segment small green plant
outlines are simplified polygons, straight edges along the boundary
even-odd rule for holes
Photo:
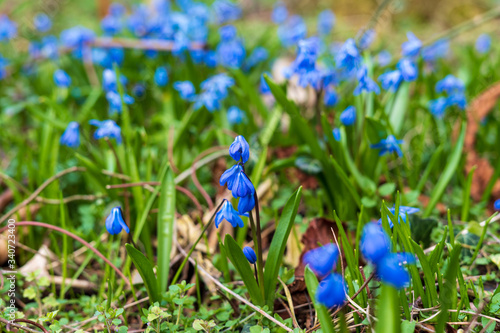
[[[97,319],[104,324],[108,332],[109,333],[113,332],[124,333],[128,331],[128,326],[119,326],[124,322],[119,318],[124,312],[124,308],[119,308],[115,309],[109,306],[108,305],[108,301],[105,301],[101,304],[96,306],[96,311],[94,316],[97,316]]]

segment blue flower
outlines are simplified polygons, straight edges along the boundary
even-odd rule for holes
[[[396,69],[392,71],[384,73],[385,74],[380,75],[378,79],[381,83],[382,88],[386,90],[389,90],[396,91],[398,88],[403,79],[402,75],[400,71]]]
[[[103,78],[102,82],[103,88],[106,92],[111,91],[117,92],[118,90],[116,74],[113,70],[109,69],[105,69],[103,72]],[[121,74],[120,78],[120,82],[122,86],[126,85],[127,81],[127,78]]]
[[[117,17],[112,15],[108,15],[102,19],[101,22],[101,27],[104,32],[105,35],[113,36],[121,32],[123,28],[123,22],[121,18],[122,17]]]
[[[111,115],[115,112],[121,113],[122,111],[122,100],[119,93],[118,93],[114,91],[110,91],[106,93],[106,98],[108,101],[110,107]],[[132,104],[135,100],[130,96],[126,94],[123,97],[123,103],[128,104]]]
[[[466,98],[463,92],[455,92],[448,96],[447,102],[448,106],[452,106],[454,105],[458,107],[462,110],[464,110],[466,106],[467,102],[466,103]]]
[[[240,135],[235,138],[235,139],[229,148],[229,152],[230,156],[236,161],[238,162],[241,160],[243,164],[244,162],[245,164],[248,160],[250,155],[250,150],[249,145],[245,138]]]
[[[107,230],[111,235],[115,235],[120,233],[123,229],[126,233],[130,232],[129,228],[125,222],[122,213],[121,207],[116,207],[112,208],[110,213],[106,219],[105,224]]]
[[[450,74],[441,80],[437,82],[435,89],[437,93],[445,92],[449,93],[449,94],[457,92],[463,92],[465,88],[464,84],[461,80]]]
[[[238,212],[242,215],[246,213],[251,211],[255,206],[255,198],[254,194],[250,194],[246,196],[241,198],[240,199],[238,205]]]
[[[446,39],[441,39],[430,45],[428,46],[423,48],[421,54],[422,52],[422,57],[425,61],[430,62],[432,62],[440,58],[443,58],[447,56],[449,49],[449,41]]]
[[[123,63],[124,57],[124,52],[122,48],[112,48],[108,49],[98,48],[92,48],[92,59],[94,63],[96,63],[105,68],[111,68],[115,62],[119,67]]]
[[[95,39],[95,35],[93,31],[87,28],[78,26],[65,30],[61,34],[61,42],[65,47],[70,48],[79,48],[86,44],[91,42]]]
[[[268,50],[263,47],[256,47],[252,52],[247,58],[245,61],[245,67],[247,70],[252,68],[256,66],[258,64],[264,61],[269,57],[269,53]]]
[[[298,44],[298,50],[297,57],[285,73],[285,78],[290,78],[293,74],[297,74],[299,78],[298,84],[303,87],[310,85],[317,90],[321,88],[322,74],[316,67],[316,61],[318,57],[320,48],[320,40],[316,37],[312,37],[305,40],[301,40]]]
[[[475,48],[478,53],[483,54],[487,53],[490,50],[491,46],[491,39],[490,35],[486,34],[481,34],[477,39],[475,43]]]
[[[444,114],[445,111],[448,106],[448,99],[445,97],[440,97],[436,99],[429,101],[429,107],[430,111],[435,117],[440,119],[443,118]]]
[[[407,58],[403,58],[398,62],[397,67],[400,71],[402,76],[405,81],[410,82],[416,80],[418,76],[418,69],[416,65],[411,59]]]
[[[58,47],[58,42],[57,37],[53,36],[47,36],[43,37],[41,42],[42,44],[41,49],[41,53],[43,57],[54,60],[57,59],[59,50]]]
[[[140,98],[144,96],[146,92],[146,88],[144,84],[145,83],[136,83],[132,88],[132,93],[135,97]]]
[[[371,148],[380,149],[379,155],[381,156],[387,154],[391,154],[395,152],[397,153],[400,158],[403,154],[403,153],[398,145],[402,144],[404,140],[397,140],[393,135],[389,135],[386,139],[383,139],[378,143],[370,145]]]
[[[218,45],[216,51],[217,59],[218,63],[225,67],[232,68],[240,68],[246,56],[245,48],[241,40],[236,37],[236,30],[231,26],[227,26],[220,29],[221,41]]]
[[[336,141],[340,141],[341,139],[341,133],[339,128],[335,128],[332,130],[332,134],[334,138]]]
[[[383,282],[393,286],[398,289],[408,286],[410,280],[410,276],[407,270],[402,264],[413,264],[415,261],[415,257],[410,254],[402,254],[390,253],[384,257],[379,261],[377,265],[376,270],[377,275]]]
[[[108,11],[109,14],[115,17],[119,17],[125,14],[126,10],[125,6],[124,5],[120,3],[114,2],[109,6]]]
[[[375,92],[373,93],[378,94],[380,93],[380,89],[376,83],[368,76],[366,66],[363,65],[358,71],[357,73],[358,85],[353,92],[354,96],[360,95],[359,94],[364,91],[369,92]]]
[[[358,44],[360,50],[363,50],[368,49],[375,39],[376,35],[376,33],[374,29],[369,29],[365,31],[364,31],[362,35],[360,36]]]
[[[227,200],[224,199],[224,202],[221,208],[216,214],[215,219],[215,224],[217,229],[223,220],[227,220],[234,227],[243,227],[244,225],[242,220],[238,213],[233,207],[231,203]]]
[[[173,84],[174,89],[178,91],[182,99],[189,101],[191,101],[195,95],[195,89],[193,85],[190,81],[178,81]]]
[[[199,109],[203,106],[205,106],[208,111],[212,112],[219,109],[220,107],[221,96],[214,92],[214,91],[209,90],[207,91],[203,91],[198,95],[194,97],[194,104],[193,106],[195,110]]]
[[[318,16],[317,30],[320,35],[326,35],[330,33],[332,29],[335,24],[335,17],[334,13],[330,10],[323,10]]]
[[[386,66],[391,63],[392,57],[392,56],[390,52],[386,50],[382,50],[377,54],[376,59],[377,63],[382,67]]]
[[[345,301],[346,297],[346,293],[347,287],[342,275],[335,273],[331,273],[324,279],[320,282],[316,291],[316,301],[321,304],[329,308],[336,306],[341,306]]]
[[[77,122],[73,121],[74,122],[70,122],[62,135],[60,139],[60,144],[63,145],[67,146],[71,148],[75,148],[79,146],[80,144],[79,125]]]
[[[336,105],[338,101],[338,95],[334,87],[330,85],[325,89],[324,98],[324,105],[327,106],[332,107]]]
[[[243,248],[243,252],[245,256],[249,262],[251,264],[255,264],[257,260],[257,257],[255,251],[251,248],[247,246]]]
[[[494,209],[500,211],[500,199],[497,199],[494,203]]]
[[[338,67],[344,69],[349,72],[355,68],[357,68],[361,61],[361,58],[354,39],[347,39],[335,56],[335,61]]]
[[[203,90],[210,91],[222,98],[226,97],[228,88],[234,85],[234,79],[230,78],[226,73],[222,73],[213,76],[206,80],[201,83],[201,87]]]
[[[71,84],[71,79],[68,74],[64,71],[60,69],[59,69],[54,72],[53,77],[55,83],[58,87],[62,87],[66,88],[70,86]]]
[[[408,41],[403,43],[402,46],[402,55],[405,56],[412,57],[418,55],[422,46],[422,43],[412,32],[408,32],[407,35]]]
[[[225,0],[216,0],[212,5],[212,9],[214,10],[217,23],[221,24],[226,22],[235,20],[240,17],[242,12],[240,7],[233,3],[229,1]]]
[[[154,79],[156,84],[160,87],[167,85],[168,81],[168,75],[167,71],[165,67],[159,67],[155,70]]]
[[[252,196],[255,192],[255,189],[252,183],[249,179],[245,172],[241,169],[235,176],[233,181],[232,184],[232,189],[231,189],[233,197],[238,198],[247,197],[245,196],[252,194]]]
[[[302,17],[297,15],[293,15],[283,24],[279,26],[278,31],[278,36],[283,46],[288,47],[292,46],[296,44],[301,40],[307,36],[307,27]]]
[[[114,138],[119,145],[122,141],[121,136],[121,130],[119,126],[112,120],[100,121],[93,119],[89,121],[89,125],[90,124],[98,127],[94,133],[94,139],[100,139],[105,137],[108,138]]]
[[[45,32],[49,31],[52,26],[52,22],[51,19],[45,14],[43,13],[39,13],[35,15],[34,20],[34,25],[37,30],[41,32]]]
[[[353,106],[349,106],[341,113],[340,118],[341,123],[345,126],[350,126],[354,124],[356,120],[356,108]]]
[[[319,277],[323,277],[332,272],[336,265],[338,260],[339,252],[338,247],[334,244],[330,244],[332,243],[326,245],[309,251],[304,254],[303,259],[304,264],[309,266]]]
[[[0,42],[7,41],[17,36],[17,24],[12,21],[5,15],[0,15]]]
[[[374,223],[367,223],[363,229],[360,246],[360,250],[366,260],[376,265],[388,254],[390,253],[391,244],[388,236],[385,232],[381,225]]]
[[[418,212],[421,210],[418,208],[406,206],[400,206],[399,211],[398,223],[404,222],[405,224],[407,221],[407,215],[413,214]],[[388,210],[393,214],[395,214],[395,207],[393,207]],[[391,228],[393,227],[393,223],[390,218],[389,220],[389,224]],[[382,223],[382,219],[378,219],[378,224],[381,225]]]
[[[284,23],[288,15],[288,11],[286,7],[283,2],[278,2],[274,4],[273,11],[272,10],[271,18],[273,22],[279,24]]]
[[[245,112],[237,107],[236,106],[232,106],[228,109],[227,114],[227,119],[229,123],[229,124],[233,125],[240,124],[246,119],[245,116]]]
[[[268,94],[271,93],[270,87],[269,86],[266,81],[264,77],[264,74],[268,74],[267,75],[270,79],[272,78],[270,73],[268,72],[262,73],[259,85],[259,89],[260,93],[264,94]]]

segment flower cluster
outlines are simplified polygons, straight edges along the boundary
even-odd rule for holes
[[[198,109],[205,106],[208,111],[212,112],[216,110],[220,109],[220,103],[227,97],[229,88],[234,85],[234,79],[230,78],[227,74],[222,73],[213,76],[206,80],[202,82],[201,87],[202,90],[201,93],[194,97],[194,108]]]
[[[431,113],[437,118],[441,118],[444,116],[446,109],[452,106],[457,106],[459,109],[464,110],[467,104],[464,91],[465,91],[465,86],[463,82],[459,79],[452,75],[448,75],[436,84],[435,89],[437,93],[441,93],[445,92],[447,96],[442,96],[436,99],[429,102],[429,108]]]
[[[316,291],[316,300],[321,304],[329,308],[342,305],[346,298],[346,291],[347,287],[342,275],[333,272],[338,260],[339,252],[338,247],[333,244],[329,244],[322,247],[311,250],[305,253],[303,258],[304,264],[308,265],[311,269],[321,280],[321,281]]]
[[[109,104],[109,114],[120,113],[122,112],[123,105],[122,103],[128,104],[132,104],[134,101],[133,97],[126,94],[123,95],[123,99],[120,95],[118,91],[118,79],[115,72],[110,69],[105,69],[103,72],[103,87],[106,92],[106,98]],[[128,82],[125,76],[121,75],[119,79],[122,86],[123,86]]]
[[[366,260],[376,266],[376,273],[379,279],[383,282],[393,286],[399,289],[408,285],[410,281],[410,276],[407,270],[403,265],[406,264],[414,264],[416,260],[414,256],[408,253],[392,253],[390,239],[381,226],[375,223],[369,223],[364,227],[361,239],[360,250]]]

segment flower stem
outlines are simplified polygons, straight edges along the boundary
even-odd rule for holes
[[[264,277],[263,273],[264,265],[263,267],[262,244],[261,228],[260,224],[259,203],[257,193],[254,193],[255,203],[256,223],[254,222],[252,213],[249,214],[250,218],[252,233],[253,233],[254,243],[257,242],[257,247],[256,245],[257,253],[257,265],[259,286],[261,290],[264,299],[265,301]]]

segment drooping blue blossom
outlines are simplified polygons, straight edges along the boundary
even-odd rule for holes
[[[448,55],[449,49],[449,40],[447,39],[441,39],[430,45],[423,48],[422,47],[421,55],[422,53],[422,58],[427,62],[433,62],[440,58],[444,58]]]
[[[284,23],[288,16],[288,11],[284,3],[282,2],[276,2],[274,6],[272,11],[271,18],[273,22],[279,24]]]
[[[478,53],[483,54],[487,53],[490,50],[491,46],[491,39],[490,35],[486,34],[481,34],[476,40],[475,44],[475,48]]]
[[[332,131],[333,136],[336,141],[340,141],[341,139],[341,134],[340,129],[336,127]]]
[[[80,26],[76,26],[65,30],[61,33],[60,40],[63,45],[68,48],[80,48],[84,45],[91,42],[95,39],[95,35],[93,31],[87,28]]]
[[[115,71],[111,69],[105,69],[103,72],[103,77],[102,82],[103,88],[106,92],[111,91],[117,92],[118,90],[117,80]],[[122,86],[126,85],[127,83],[127,79],[124,75],[120,75],[120,82]]]
[[[155,82],[159,87],[163,87],[167,85],[168,81],[168,75],[167,70],[165,67],[161,66],[159,67],[157,67],[154,74],[154,78]]]
[[[220,179],[220,185],[223,186],[227,182],[229,191],[230,189],[234,198],[239,198],[245,197],[248,195],[255,193],[255,189],[252,183],[244,172],[242,167],[233,169],[234,167],[231,168],[225,172],[223,174]],[[227,172],[231,172],[227,174]]]
[[[238,212],[242,215],[246,213],[251,211],[255,206],[255,198],[254,194],[250,194],[248,195],[239,199],[238,208]]]
[[[107,49],[101,48],[92,48],[92,61],[97,64],[105,68],[112,68],[114,63],[119,66],[123,63],[124,57],[124,52],[122,48],[111,48]]]
[[[345,42],[337,53],[336,52],[335,60],[337,67],[341,68],[349,72],[358,67],[361,62],[361,57],[355,42],[354,39],[350,38]]]
[[[75,148],[79,146],[80,144],[79,124],[77,122],[73,121],[68,124],[68,125],[63,133],[60,138],[60,144],[71,148]]]
[[[350,126],[354,124],[356,120],[356,108],[353,106],[349,106],[341,113],[340,118],[341,123],[345,126]]]
[[[430,111],[435,117],[440,119],[443,118],[444,114],[445,111],[448,106],[448,99],[445,97],[440,97],[436,99],[429,101],[429,107]]]
[[[71,84],[71,79],[67,73],[63,70],[61,69],[59,69],[55,71],[53,75],[53,79],[55,83],[58,87],[62,87],[66,88],[70,86]]]
[[[110,110],[110,114],[114,114],[115,112],[120,113],[122,112],[123,105],[122,104],[122,100],[119,93],[118,93],[114,91],[110,91],[106,93],[106,98],[109,104]],[[124,103],[129,105],[134,103],[134,99],[130,96],[124,93],[123,98],[123,103]]]
[[[232,205],[228,200],[224,199],[224,203],[223,203],[221,208],[216,214],[215,218],[215,222],[216,228],[218,228],[221,222],[224,220],[228,221],[233,227],[243,227],[244,225],[242,220],[238,212],[234,209]]]
[[[115,235],[118,234],[123,230],[125,230],[126,234],[130,232],[129,228],[125,222],[123,216],[122,212],[121,207],[115,207],[113,208],[112,208],[110,213],[106,219],[105,224],[107,230],[111,235]]]
[[[371,146],[369,147],[376,149],[380,149],[379,155],[382,156],[387,154],[391,154],[395,152],[397,153],[400,158],[404,154],[399,146],[399,145],[403,143],[403,140],[397,140],[393,135],[389,135],[386,139],[382,139],[379,143],[369,145]]]
[[[318,16],[317,30],[320,35],[328,35],[334,27],[336,18],[335,17],[334,13],[330,10],[326,9],[321,12]]]
[[[466,108],[467,103],[465,95],[463,92],[455,92],[451,94],[450,94],[447,99],[447,105],[450,106],[456,106],[462,110]]]
[[[461,80],[450,74],[444,78],[436,83],[435,89],[437,93],[447,92],[448,94],[459,93],[463,92],[465,88],[464,84]]]
[[[257,260],[257,257],[255,251],[250,247],[247,246],[243,248],[243,252],[246,258],[249,262],[251,264],[255,264]]]
[[[323,101],[325,106],[332,107],[336,105],[338,101],[338,95],[334,86],[330,85],[328,86],[327,86],[325,90],[324,97]]]
[[[494,209],[498,211],[500,211],[500,199],[497,199],[494,203]]]
[[[97,140],[103,138],[115,139],[118,145],[122,142],[121,133],[121,128],[112,120],[108,120],[100,121],[93,119],[89,121],[89,125],[90,124],[98,127],[94,133],[93,137]]]
[[[402,44],[402,54],[403,56],[412,57],[418,55],[419,52],[422,47],[422,42],[411,32],[407,32],[407,36],[408,40]]]
[[[206,80],[201,83],[202,92],[198,95],[194,97],[194,109],[196,110],[204,106],[206,107],[208,111],[212,112],[220,108],[220,103],[228,94],[227,90],[234,84],[234,80],[225,74],[221,73],[213,76]]]
[[[12,21],[5,15],[0,15],[0,42],[8,41],[9,40],[17,36],[17,24]]]
[[[365,50],[369,48],[374,41],[376,37],[376,31],[373,29],[369,29],[365,31],[364,31],[362,35],[360,36],[358,44],[360,50]]]
[[[374,223],[369,223],[364,226],[361,238],[360,245],[360,250],[366,260],[376,265],[380,262],[380,260],[390,253],[391,245],[390,240],[388,236],[385,232],[381,225]]]
[[[132,92],[133,96],[138,97],[136,98],[141,98],[145,95],[146,91],[146,87],[144,83],[136,83],[132,88]]]
[[[307,27],[302,17],[298,15],[293,15],[286,20],[283,24],[279,26],[278,31],[278,36],[283,46],[288,47],[295,45],[301,40],[307,36]]]
[[[402,265],[407,264],[411,264],[415,263],[415,257],[408,253],[400,254],[394,253],[390,253],[384,257],[380,260],[376,267],[376,272],[381,281],[390,285],[398,289],[404,288],[409,285],[410,280],[410,276],[407,269]]]
[[[331,273],[324,279],[320,282],[316,291],[316,301],[321,304],[329,308],[336,306],[341,306],[345,302],[346,296],[346,292],[347,288],[346,283],[341,275],[337,273]]]
[[[105,35],[109,36],[113,36],[119,33],[123,30],[124,26],[124,23],[121,17],[112,15],[108,15],[102,19],[101,22],[101,27]]]
[[[269,55],[269,53],[267,49],[263,47],[256,47],[252,52],[247,58],[245,61],[245,69],[248,70],[254,67],[260,63],[263,62],[268,59]]]
[[[115,17],[119,17],[124,15],[126,11],[126,9],[124,5],[120,3],[114,2],[109,6],[108,11],[108,13],[113,16]]]
[[[416,65],[411,59],[407,58],[403,58],[398,62],[397,67],[401,73],[402,77],[403,77],[404,81],[410,82],[416,80],[418,76],[418,69]]]
[[[322,72],[316,68],[316,61],[319,55],[320,45],[320,40],[316,37],[312,37],[301,41],[298,44],[298,52],[295,60],[285,72],[285,77],[289,79],[294,74],[298,75],[298,82],[299,86],[304,87],[311,86],[318,91],[321,87],[322,81]]]
[[[376,83],[369,77],[367,71],[367,67],[363,65],[358,71],[357,74],[358,84],[353,93],[355,97],[364,91],[369,92],[375,92],[373,93],[378,94],[380,93],[380,89]]]
[[[45,32],[49,31],[52,26],[52,22],[50,18],[44,13],[39,13],[35,15],[34,20],[34,25],[37,30],[41,32]]]
[[[402,75],[400,71],[396,69],[397,70],[390,71],[383,74],[379,76],[378,80],[379,80],[383,89],[386,90],[396,91],[403,80],[403,79]]]
[[[265,79],[264,74],[265,74],[270,78],[272,78],[270,73],[268,72],[262,73],[259,85],[259,89],[260,93],[265,94],[270,94],[271,92],[270,88]]]
[[[246,56],[246,51],[241,39],[236,36],[236,29],[232,26],[225,26],[221,28],[220,27],[219,32],[221,36],[221,41],[218,45],[216,51],[217,59],[218,63],[225,67],[232,68],[240,68]]]
[[[212,9],[214,10],[215,16],[217,23],[221,24],[230,21],[236,20],[240,17],[242,13],[241,8],[237,5],[229,1],[225,0],[216,0],[212,5]]]
[[[391,53],[387,50],[382,50],[377,54],[376,59],[377,63],[382,67],[384,67],[390,64],[392,59],[392,57]]]
[[[238,135],[230,146],[229,149],[229,153],[232,158],[237,162],[240,162],[245,163],[248,161],[250,154],[250,150],[249,145],[245,138],[241,135]]]
[[[230,106],[227,112],[227,119],[229,123],[229,124],[233,125],[240,124],[246,119],[245,116],[245,112],[237,107],[235,106]]]
[[[324,246],[310,250],[304,254],[303,259],[304,264],[309,266],[314,273],[320,277],[324,277],[333,271],[336,265],[338,260],[339,252],[338,248],[335,244],[331,244],[331,243]]]
[[[400,224],[401,222],[406,223],[407,221],[407,215],[410,215],[418,212],[421,210],[418,208],[406,206],[400,206],[399,210],[399,214],[398,221]],[[395,207],[393,207],[388,209],[393,214],[395,214]],[[389,218],[389,224],[391,228],[393,227],[393,223]],[[382,223],[382,219],[379,219],[377,224],[381,225]]]
[[[58,42],[57,37],[50,35],[42,38],[41,43],[41,51],[40,49],[41,55],[45,58],[55,60],[58,58],[59,53]]]
[[[190,81],[178,81],[173,84],[174,89],[178,91],[182,99],[189,101],[191,101],[195,95],[195,89],[193,85]]]
[[[204,61],[205,65],[209,67],[209,68],[213,68],[217,66],[217,59],[216,52],[212,50],[208,50],[207,52],[206,50],[204,57]]]

